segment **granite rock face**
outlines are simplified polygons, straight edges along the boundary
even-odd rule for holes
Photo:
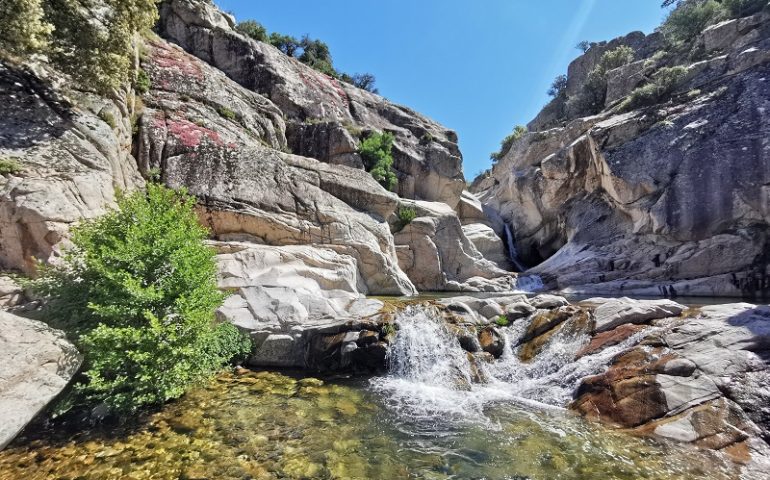
[[[80,366],[82,359],[75,347],[65,340],[62,332],[52,329],[43,323],[25,318],[0,310],[0,449],[4,448],[45,406],[65,388]]]
[[[69,226],[82,219],[96,216],[115,204],[115,189],[129,191],[144,185],[130,151],[131,135],[130,117],[133,108],[128,91],[115,92],[120,98],[110,99],[74,89],[61,75],[43,65],[33,65],[26,70],[0,62],[0,95],[4,100],[3,113],[0,117],[0,158],[16,160],[22,168],[18,171],[0,176],[0,270],[18,270],[28,273],[34,272],[36,260],[50,261],[58,255],[65,241]],[[55,88],[49,82],[59,79]]]
[[[629,79],[636,63],[656,64],[653,55],[660,38],[635,35],[613,43],[630,45],[636,52],[636,62],[609,72],[608,106],[597,115],[583,118],[566,117],[555,125],[538,122],[530,125],[531,132],[515,145],[495,167],[489,177],[477,181],[473,188],[486,208],[500,216],[495,228],[499,233],[507,225],[513,233],[518,256],[551,287],[587,294],[615,293],[664,295],[762,295],[770,288],[767,253],[768,211],[766,172],[770,171],[770,150],[762,139],[768,137],[770,99],[767,87],[770,63],[770,14],[763,13],[722,23],[706,30],[696,42],[702,44],[702,60],[692,63],[680,58],[670,61],[686,66],[685,75],[669,98],[656,105],[622,113],[615,108],[639,83],[614,81],[614,77]],[[594,47],[571,65],[568,90],[577,88],[604,48]]]
[[[316,158],[329,163],[362,166],[355,152],[357,140],[349,131],[387,131],[395,134],[394,163],[399,179],[398,193],[401,197],[444,202],[455,208],[465,184],[462,172],[462,158],[458,148],[456,134],[408,108],[391,103],[379,96],[357,88],[320,73],[285,55],[270,45],[244,37],[234,30],[231,18],[204,0],[172,0],[162,4],[159,28],[161,35],[223,72],[230,78],[247,89],[258,93],[271,100],[282,112],[286,121],[289,146],[295,154]]]

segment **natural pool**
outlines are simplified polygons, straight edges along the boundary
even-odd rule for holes
[[[670,444],[641,439],[586,422],[566,412],[534,408],[508,402],[489,403],[483,407],[483,419],[476,417],[409,415],[404,406],[394,409],[386,391],[367,380],[341,379],[324,381],[282,373],[243,371],[223,374],[130,428],[91,431],[69,434],[34,427],[0,454],[0,480],[77,479],[241,479],[314,478],[386,479],[407,478],[442,479],[729,479],[735,474],[712,454]]]

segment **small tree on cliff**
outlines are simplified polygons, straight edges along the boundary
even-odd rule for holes
[[[85,356],[84,371],[74,389],[91,404],[103,404],[118,412],[131,412],[144,405],[163,402],[181,396],[189,385],[206,377],[234,357],[245,353],[249,344],[231,324],[214,322],[214,310],[222,303],[223,295],[216,289],[213,251],[202,243],[207,231],[198,224],[193,208],[196,200],[183,192],[179,193],[151,183],[146,191],[119,198],[118,209],[74,228],[72,234],[73,248],[66,254],[62,265],[43,268],[41,277],[32,284],[48,300],[47,311],[72,337]]]
[[[360,143],[359,151],[366,169],[372,176],[375,180],[388,190],[392,190],[397,185],[397,178],[395,173],[392,168],[393,164],[392,149],[394,138],[392,134],[388,132],[371,134]]]

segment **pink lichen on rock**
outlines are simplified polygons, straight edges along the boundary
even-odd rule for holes
[[[172,136],[178,139],[185,147],[192,148],[196,148],[206,139],[219,146],[224,146],[224,143],[218,133],[212,130],[202,127],[183,119],[171,119],[166,122],[168,130]]]
[[[151,57],[151,62],[161,70],[160,75],[177,75],[198,80],[203,80],[204,76],[203,71],[197,60],[191,56],[167,44],[153,43],[153,51]]]

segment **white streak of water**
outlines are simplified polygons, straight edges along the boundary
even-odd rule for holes
[[[474,362],[487,382],[474,384],[474,366],[457,339],[448,329],[438,312],[422,307],[410,307],[398,314],[396,321],[399,329],[389,354],[389,375],[372,380],[372,388],[382,393],[389,408],[406,418],[434,425],[449,422],[486,422],[485,407],[493,403],[510,402],[540,409],[563,409],[571,400],[574,392],[582,378],[603,372],[611,358],[637,342],[640,335],[648,335],[651,331],[641,332],[621,343],[595,354],[575,359],[576,354],[590,339],[583,333],[570,333],[566,327],[555,334],[530,364],[520,361],[516,347],[529,322],[522,320],[501,330],[505,336],[505,350],[501,357],[489,363],[482,361]]]

